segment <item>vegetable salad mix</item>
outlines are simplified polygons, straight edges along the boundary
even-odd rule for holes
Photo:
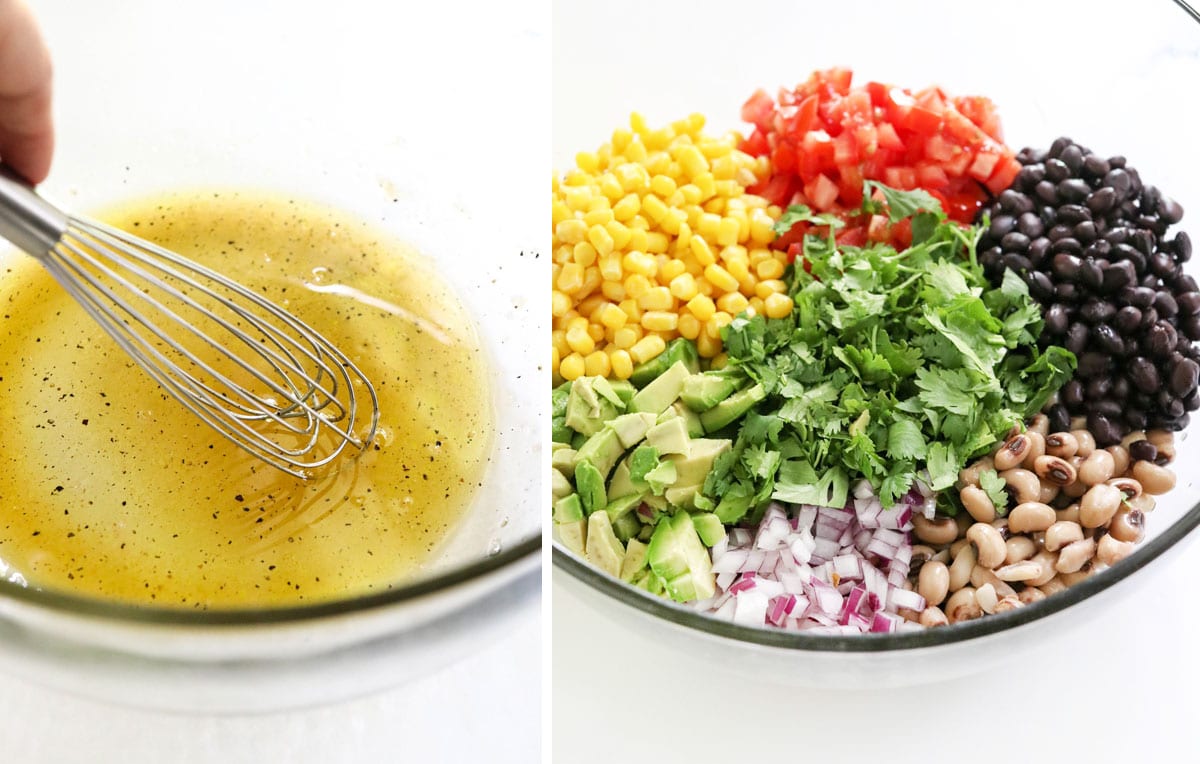
[[[1017,153],[1005,145],[991,101],[873,83],[854,87],[849,70],[828,70],[773,98],[760,90],[741,109],[750,135],[711,136],[698,115],[655,129],[637,115],[596,152],[584,154],[553,186],[553,514],[557,539],[598,568],[637,587],[743,624],[839,633],[886,632],[952,623],[1026,606],[1124,558],[1142,538],[1154,497],[1173,488],[1173,435],[1199,406],[1200,293],[1181,267],[1191,256],[1186,232],[1168,233],[1183,211],[1118,156],[1102,158],[1066,139]]]

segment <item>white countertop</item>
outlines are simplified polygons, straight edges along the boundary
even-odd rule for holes
[[[539,761],[541,718],[541,619],[530,617],[508,636],[460,662],[400,688],[340,704],[300,711],[254,716],[193,716],[158,713],[101,704],[0,675],[0,754],[4,761],[31,764],[127,762],[131,764],[266,764],[270,762],[337,764],[407,761],[428,763],[485,761],[497,764],[526,764]]]

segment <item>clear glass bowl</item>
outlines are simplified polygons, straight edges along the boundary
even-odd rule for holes
[[[85,214],[130,199],[190,188],[239,188],[292,194],[349,212],[429,256],[475,318],[489,355],[497,430],[491,461],[473,506],[421,576],[385,593],[302,607],[195,612],[120,605],[0,583],[0,669],[91,696],[150,707],[208,711],[262,710],[315,704],[387,687],[435,669],[540,614],[541,491],[528,478],[541,470],[540,436],[544,397],[536,384],[542,351],[526,339],[540,303],[539,211],[545,168],[528,162],[549,137],[523,123],[496,123],[483,136],[476,127],[479,111],[543,109],[544,93],[511,91],[507,83],[534,78],[543,65],[545,19],[526,6],[477,10],[478,27],[463,29],[451,7],[413,9],[369,4],[290,3],[286,13],[266,4],[72,3],[48,0],[34,4],[55,56],[58,151],[51,177],[41,191],[65,208]],[[501,62],[485,70],[444,52],[462,45]],[[1,264],[20,254],[6,249]]]
[[[654,126],[697,112],[707,116],[709,131],[744,130],[738,110],[754,90],[794,86],[814,70],[844,65],[854,69],[856,83],[878,80],[912,88],[938,84],[954,95],[982,94],[996,101],[1009,145],[1047,147],[1057,136],[1068,135],[1101,154],[1124,154],[1145,180],[1181,202],[1187,212],[1179,229],[1200,233],[1200,149],[1178,128],[1197,112],[1179,101],[1183,84],[1200,82],[1199,25],[1169,1],[1134,6],[1077,2],[1004,7],[946,1],[903,4],[765,2],[733,9],[720,3],[644,3],[616,0],[601,7],[559,3],[554,22],[554,166],[559,173],[572,166],[576,151],[593,151],[637,110]],[[1200,519],[1200,447],[1185,431],[1174,466],[1179,484],[1148,517],[1148,537],[1131,557],[1065,592],[1009,613],[918,633],[832,637],[737,626],[637,590],[603,574],[555,542],[553,553],[555,580],[606,617],[638,632],[658,647],[693,657],[698,671],[716,662],[766,681],[841,688],[863,688],[931,682],[982,670],[1056,635],[1076,631],[1103,614],[1106,601],[1154,586],[1158,558],[1183,553]],[[662,40],[663,29],[680,29],[682,18],[698,21],[687,25],[686,55]],[[1100,55],[1082,41],[1122,40],[1121,56]],[[614,37],[640,55],[618,58],[605,53]]]

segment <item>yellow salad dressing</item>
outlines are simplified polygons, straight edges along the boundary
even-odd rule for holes
[[[101,217],[107,222],[213,267],[282,305],[330,339],[374,382],[381,403],[380,433],[367,453],[318,480],[303,482],[250,458],[170,398],[105,335],[32,258],[10,259],[0,283],[0,573],[31,585],[120,601],[188,608],[235,607],[297,604],[386,590],[414,574],[464,513],[480,482],[491,444],[492,414],[486,363],[475,329],[456,297],[417,255],[357,220],[304,202],[244,193],[208,192],[159,197],[125,206]]]

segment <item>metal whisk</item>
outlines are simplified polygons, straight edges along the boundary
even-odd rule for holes
[[[206,267],[119,230],[63,212],[46,201],[8,169],[0,165],[0,235],[41,262],[66,291],[165,390],[224,437],[270,465],[301,478],[309,478],[348,449],[364,450],[374,437],[379,417],[378,398],[372,385],[350,359],[316,331],[260,295]]]

